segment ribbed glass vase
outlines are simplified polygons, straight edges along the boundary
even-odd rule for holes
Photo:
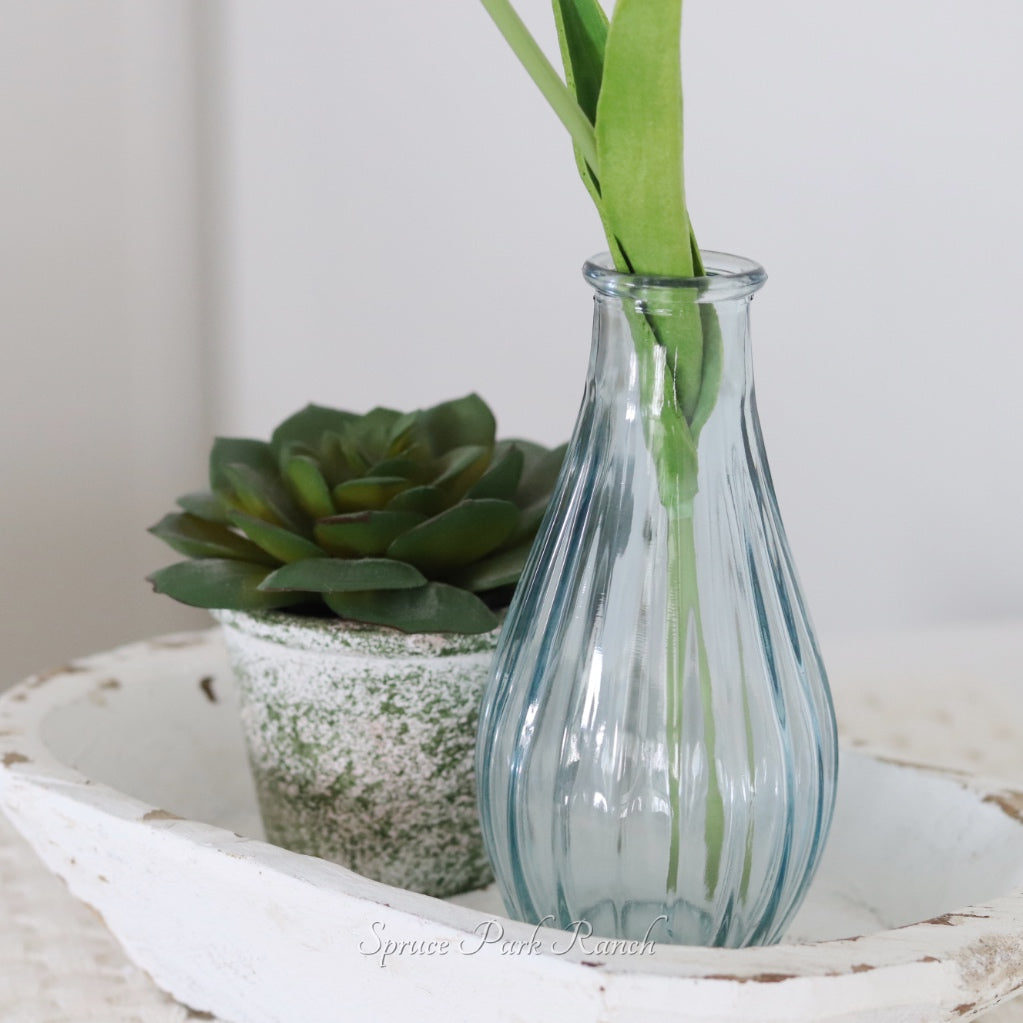
[[[599,258],[583,269],[596,294],[593,344],[583,401],[560,481],[505,624],[483,702],[477,751],[477,777],[484,838],[508,911],[514,918],[566,928],[584,925],[599,936],[730,947],[776,942],[804,896],[817,864],[832,816],[837,773],[835,721],[826,677],[779,515],[756,410],[750,349],[749,304],[766,277],[761,267],[745,259],[707,252],[707,277],[688,279],[645,278],[614,272]]]

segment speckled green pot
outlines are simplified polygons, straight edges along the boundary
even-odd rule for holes
[[[332,860],[384,883],[441,897],[484,885],[492,880],[478,824],[473,758],[479,703],[498,635],[404,634],[396,630],[273,612],[216,611],[240,688],[242,722],[268,840],[289,849]]]

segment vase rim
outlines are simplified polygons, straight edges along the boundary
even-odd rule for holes
[[[677,294],[683,290],[697,293],[697,301],[715,302],[720,300],[745,298],[757,291],[767,279],[766,271],[759,263],[745,257],[709,250],[700,250],[707,273],[699,277],[679,277],[645,274],[631,274],[616,270],[610,252],[603,252],[586,261],[583,267],[583,276],[596,290],[604,295],[642,300],[658,295]]]

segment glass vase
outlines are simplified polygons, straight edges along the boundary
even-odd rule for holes
[[[776,942],[808,889],[830,825],[837,777],[836,727],[826,676],[778,511],[757,414],[750,353],[749,304],[767,275],[752,261],[708,251],[705,278],[663,279],[620,274],[599,258],[583,268],[595,292],[593,344],[582,404],[559,482],[507,618],[483,700],[477,749],[477,776],[484,841],[509,914],[518,919],[615,938],[733,947]]]

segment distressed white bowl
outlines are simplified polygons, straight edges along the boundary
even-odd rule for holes
[[[738,951],[657,946],[644,952],[574,945],[566,932],[540,930],[504,919],[492,890],[445,902],[369,881],[333,864],[260,842],[258,818],[221,639],[212,632],[181,635],[126,647],[29,680],[0,699],[0,804],[50,868],[101,914],[133,960],[182,1002],[238,1023],[332,1023],[343,1020],[618,1022],[643,1021],[895,1022],[969,1019],[1023,985],[1023,795],[976,779],[846,753],[831,842],[807,902],[784,945]]]

